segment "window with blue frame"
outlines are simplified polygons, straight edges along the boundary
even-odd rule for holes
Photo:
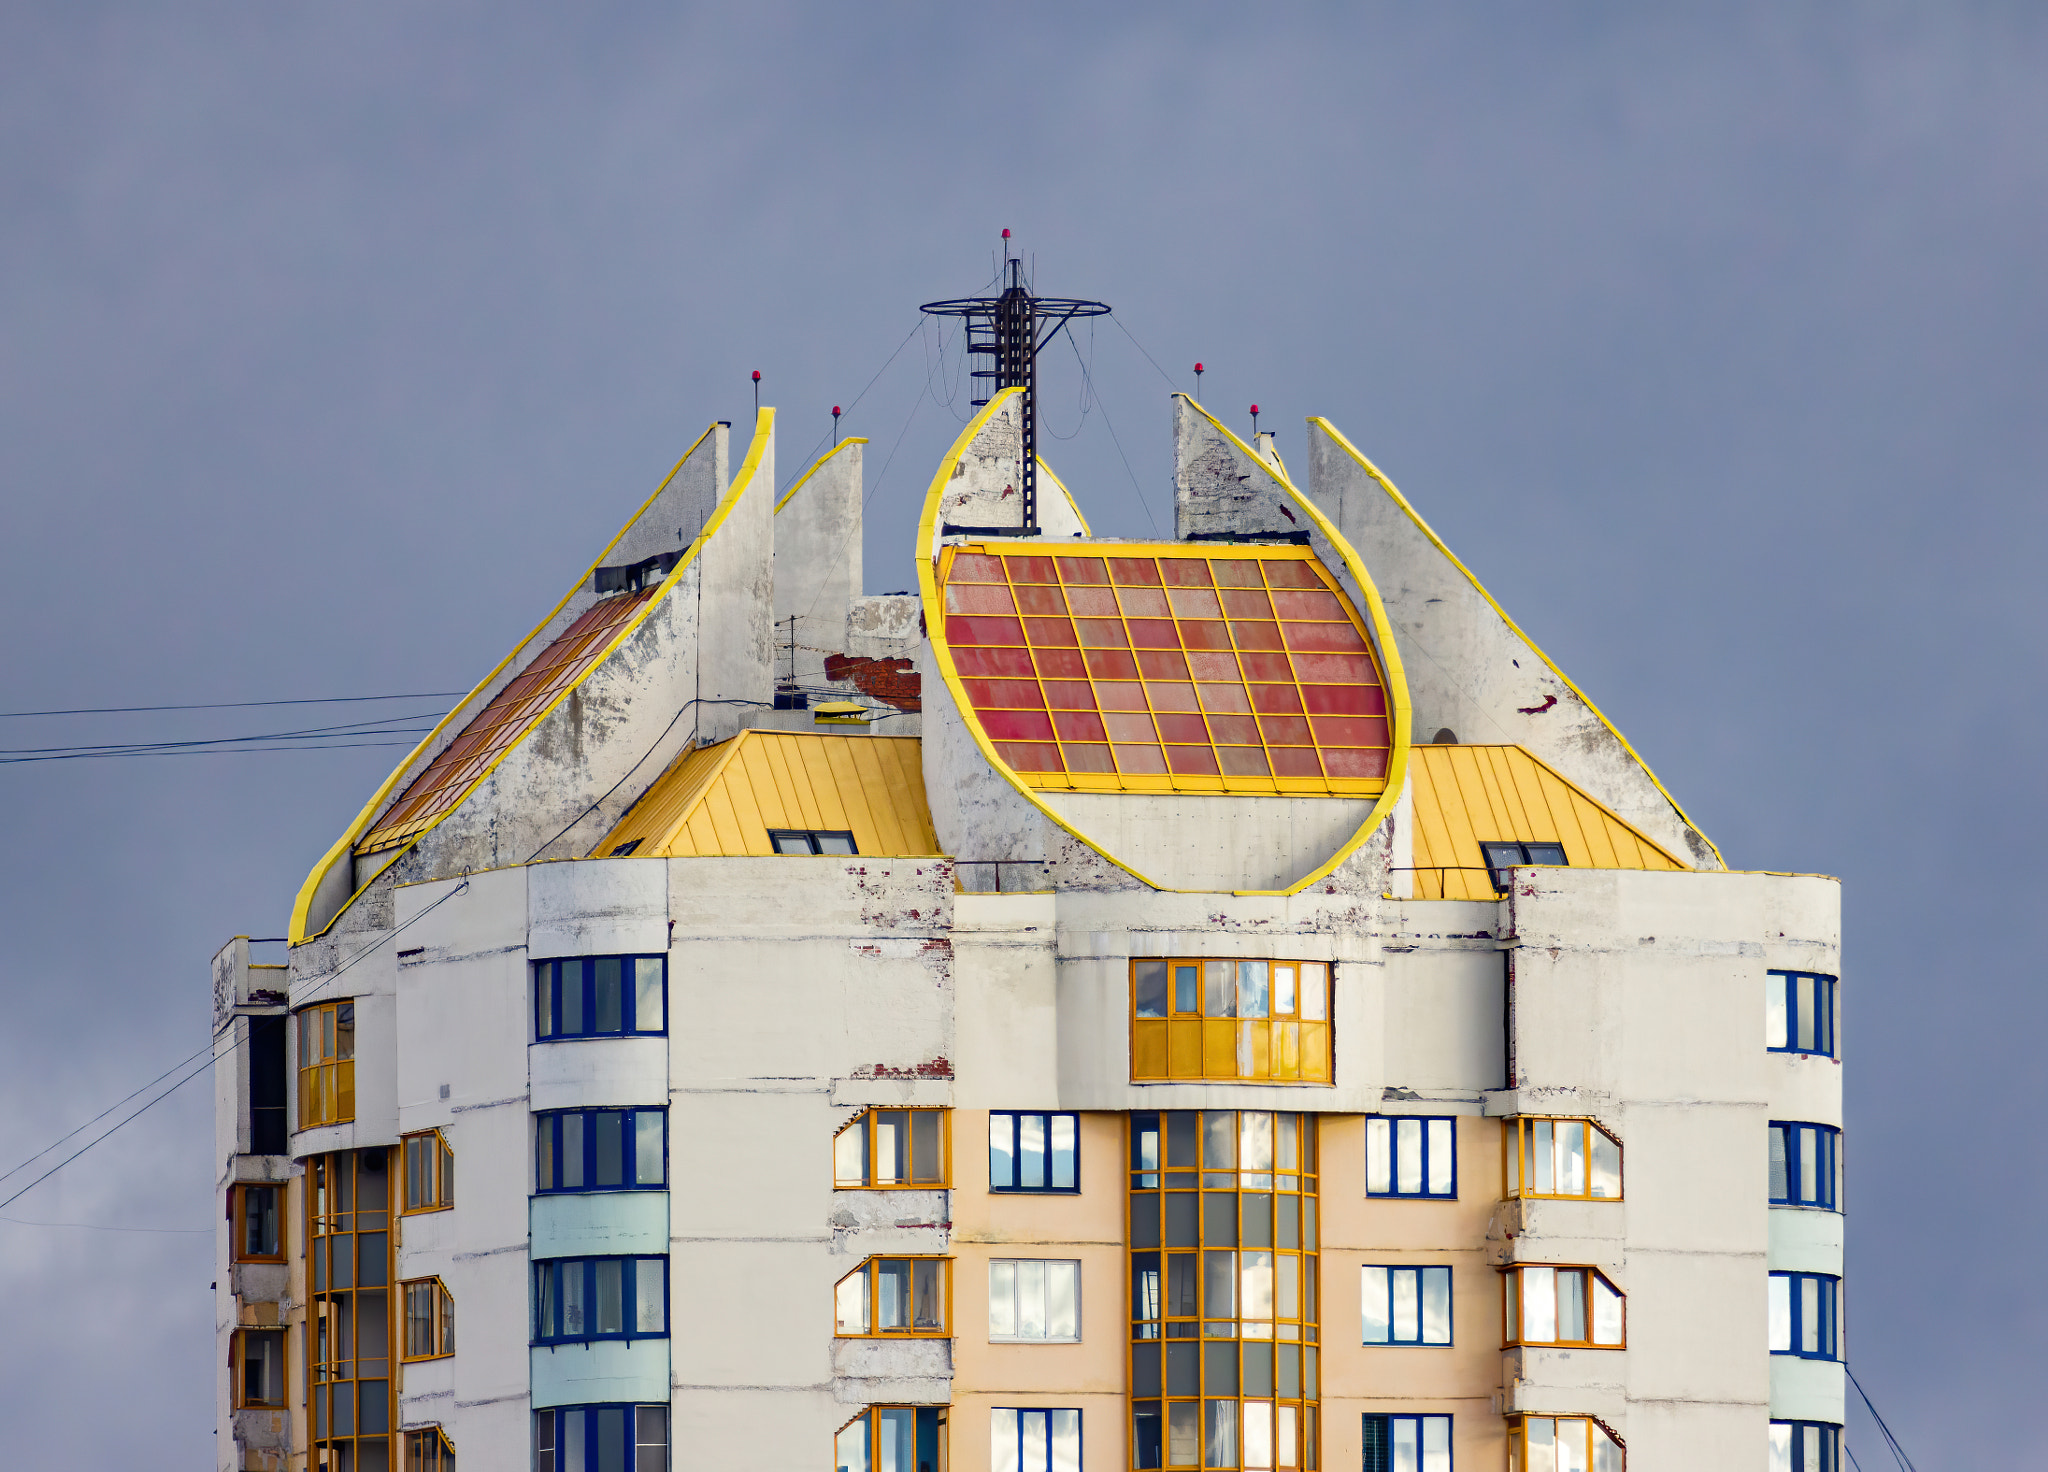
[[[1836,1057],[1836,1005],[1837,979],[1830,976],[1773,970],[1767,974],[1766,1017],[1767,1047],[1772,1051]]]
[[[1024,1409],[994,1408],[991,1412],[991,1472],[1080,1472],[1082,1465],[1081,1411],[1077,1409]]]
[[[631,1035],[654,1035],[666,1032],[666,957],[642,955],[569,958],[534,962],[535,1037],[542,1040]]]
[[[999,1192],[1078,1192],[1078,1114],[995,1111],[989,1115],[990,1189]]]
[[[534,1344],[544,1344],[668,1336],[666,1257],[596,1257],[546,1260],[534,1264]]]
[[[1841,1427],[1831,1423],[1784,1421],[1772,1421],[1770,1425],[1769,1472],[1841,1472]]]
[[[549,1112],[535,1116],[536,1192],[541,1193],[658,1189],[666,1184],[666,1110],[655,1108]]]
[[[1368,1117],[1366,1121],[1366,1188],[1368,1196],[1456,1199],[1457,1191],[1455,1121],[1449,1118]]]
[[[1835,1276],[1805,1273],[1774,1272],[1769,1275],[1768,1306],[1770,1353],[1829,1360],[1838,1359],[1839,1296],[1840,1280]]]
[[[1774,1205],[1810,1206],[1839,1211],[1839,1130],[1825,1125],[1772,1121],[1769,1127],[1770,1202]]]
[[[1451,1271],[1448,1267],[1406,1267],[1369,1265],[1362,1268],[1362,1344],[1445,1346],[1452,1344],[1451,1311],[1452,1294]]]
[[[1366,1415],[1362,1419],[1362,1472],[1452,1472],[1452,1417],[1448,1415]]]
[[[534,1472],[582,1472],[586,1469],[604,1469],[608,1472],[667,1472],[669,1465],[669,1408],[665,1404],[645,1405],[579,1405],[534,1411]]]

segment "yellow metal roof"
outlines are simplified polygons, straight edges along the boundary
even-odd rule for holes
[[[685,754],[663,774],[589,856],[609,856],[630,843],[633,857],[768,856],[775,853],[768,836],[771,829],[850,831],[860,855],[921,856],[940,853],[925,795],[918,738],[749,730],[730,740]]]
[[[1519,745],[1417,745],[1411,749],[1415,897],[1484,900],[1496,897],[1480,843],[1511,840],[1562,844],[1571,867],[1677,870],[1688,867]]]

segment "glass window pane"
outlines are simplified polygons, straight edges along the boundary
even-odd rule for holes
[[[660,957],[643,957],[635,959],[635,1001],[634,1026],[639,1033],[660,1032],[665,1029],[665,1013],[662,981],[663,963]]]
[[[607,1110],[597,1112],[593,1117],[595,1137],[592,1184],[600,1188],[624,1185],[624,1121],[622,1111]]]
[[[1077,1186],[1077,1117],[1073,1115],[1054,1115],[1051,1119],[1052,1149],[1052,1167],[1050,1183],[1052,1188],[1071,1190]]]
[[[1417,1270],[1408,1268],[1390,1269],[1392,1296],[1392,1318],[1391,1335],[1394,1342],[1407,1343],[1419,1342],[1420,1334],[1420,1309],[1418,1275]]]
[[[869,1332],[868,1281],[868,1270],[863,1268],[848,1275],[839,1282],[835,1291],[836,1332],[843,1335],[863,1335]]]
[[[1273,1168],[1274,1115],[1263,1111],[1247,1111],[1240,1115],[1240,1169],[1247,1172],[1270,1173]]]
[[[944,1297],[942,1281],[945,1264],[939,1260],[925,1259],[915,1261],[913,1274],[914,1290],[912,1325],[915,1329],[936,1331],[944,1328]]]
[[[1162,1018],[1168,1015],[1168,992],[1167,963],[1160,961],[1139,961],[1134,963],[1134,1005],[1135,1015],[1148,1018]]]
[[[1012,1409],[997,1408],[991,1411],[991,1472],[1021,1472],[1019,1461],[1019,1411]]]
[[[576,1035],[584,1032],[584,986],[585,964],[582,960],[566,960],[559,963],[559,992],[558,1003],[561,1034]]]
[[[1014,1134],[1018,1117],[1008,1113],[990,1112],[988,1127],[989,1139],[990,1183],[992,1189],[1007,1189],[1016,1186]]]
[[[635,1307],[634,1332],[645,1334],[665,1333],[667,1329],[666,1259],[642,1257],[635,1262]]]
[[[1237,1122],[1234,1113],[1227,1111],[1211,1111],[1202,1116],[1203,1141],[1202,1152],[1202,1166],[1209,1170],[1232,1170],[1236,1168]]]
[[[1587,1195],[1585,1148],[1585,1135],[1589,1126],[1574,1122],[1557,1125],[1557,1137],[1559,1145],[1559,1177],[1557,1188],[1559,1194],[1573,1196]]]
[[[1176,963],[1172,966],[1173,988],[1172,1005],[1175,1012],[1186,1014],[1199,1013],[1201,1005],[1200,984],[1200,970],[1196,965],[1189,963]]]
[[[1390,1342],[1391,1331],[1390,1303],[1391,1299],[1390,1268],[1366,1265],[1362,1270],[1362,1286],[1361,1307],[1363,1326],[1362,1343],[1381,1344]]]
[[[915,1112],[911,1117],[913,1148],[911,1180],[923,1184],[937,1184],[943,1181],[942,1148],[942,1114],[935,1109]]]
[[[659,1187],[665,1180],[665,1112],[658,1110],[642,1110],[634,1112],[634,1158],[635,1184]]]
[[[854,844],[850,836],[843,832],[831,832],[815,834],[819,853],[825,855],[851,855],[856,852]]]
[[[1393,1472],[1419,1472],[1419,1454],[1417,1417],[1401,1416],[1391,1419],[1391,1452],[1390,1465]]]
[[[1384,1118],[1369,1118],[1366,1122],[1366,1165],[1367,1189],[1369,1194],[1386,1194],[1392,1190],[1392,1121]]]
[[[1819,1198],[1819,1184],[1817,1174],[1820,1130],[1810,1126],[1802,1126],[1798,1128],[1799,1201],[1806,1204],[1818,1203]]]
[[[1570,1342],[1585,1342],[1588,1338],[1586,1321],[1585,1274],[1578,1270],[1560,1271],[1556,1277],[1558,1308],[1558,1340]]]
[[[1589,1422],[1581,1418],[1558,1418],[1557,1423],[1557,1472],[1589,1472],[1587,1465]]]
[[[1079,1409],[1055,1409],[1048,1412],[1050,1452],[1050,1472],[1081,1472],[1081,1444],[1080,1413]]]
[[[1268,1472],[1273,1466],[1272,1425],[1272,1405],[1268,1402],[1248,1402],[1242,1406],[1243,1429],[1243,1467],[1249,1472]]]
[[[1034,1113],[1016,1115],[1018,1135],[1018,1184],[1023,1188],[1042,1189],[1046,1183],[1046,1116]]]
[[[1814,977],[1800,976],[1793,979],[1793,1007],[1796,1050],[1813,1051],[1815,1043]]]
[[[1402,1194],[1419,1194],[1422,1189],[1422,1121],[1410,1118],[1396,1120],[1395,1144],[1396,1190]]]
[[[989,1313],[990,1333],[992,1337],[1014,1337],[1017,1333],[1016,1294],[1016,1262],[1006,1260],[991,1260],[989,1267]]]
[[[1301,966],[1300,981],[1300,1015],[1305,1020],[1317,1021],[1326,1020],[1326,1008],[1328,988],[1328,966],[1324,963],[1305,963]]]
[[[592,1031],[602,1034],[618,1034],[624,1030],[623,1011],[624,1005],[622,963],[620,958],[597,958],[593,964],[594,974]]]
[[[1597,1274],[1592,1280],[1593,1308],[1593,1343],[1617,1346],[1623,1342],[1623,1302],[1621,1296]]]
[[[580,1261],[557,1263],[560,1311],[558,1332],[567,1337],[580,1337],[590,1332],[590,1322],[587,1310],[587,1290],[586,1264]]]
[[[668,1472],[668,1407],[664,1405],[644,1405],[636,1408],[638,1461],[634,1472]]]
[[[1429,1120],[1427,1127],[1427,1189],[1430,1194],[1447,1196],[1453,1194],[1455,1157],[1454,1138],[1454,1120]]]
[[[1820,1306],[1820,1280],[1812,1275],[1799,1278],[1800,1293],[1799,1314],[1799,1349],[1806,1354],[1820,1353],[1823,1322]]]
[[[1236,993],[1233,964],[1224,960],[1210,960],[1203,963],[1204,985],[1204,1014],[1210,1017],[1235,1017]]]
[[[1294,1015],[1297,1009],[1296,998],[1296,968],[1291,964],[1275,963],[1271,971],[1271,1009],[1274,1016]]]
[[[1596,1198],[1617,1199],[1621,1197],[1621,1154],[1619,1144],[1596,1127],[1591,1130],[1592,1150],[1591,1195]]]
[[[1529,1133],[1528,1163],[1531,1175],[1530,1189],[1537,1195],[1553,1195],[1556,1191],[1553,1123],[1548,1120],[1537,1120],[1532,1123]]]
[[[603,1259],[594,1264],[595,1289],[592,1332],[598,1334],[618,1334],[626,1331],[623,1263],[617,1259]]]
[[[905,1181],[904,1171],[908,1164],[908,1115],[906,1111],[877,1111],[875,1115],[874,1170],[873,1179],[876,1184],[899,1184]]]
[[[1766,1040],[1768,1048],[1781,1049],[1788,1047],[1788,1034],[1786,1010],[1786,998],[1788,979],[1782,975],[1774,973],[1766,975]]]
[[[869,1416],[864,1414],[852,1421],[837,1434],[835,1445],[836,1472],[869,1472]]]
[[[1789,1275],[1773,1273],[1768,1280],[1768,1319],[1769,1349],[1773,1352],[1788,1352],[1792,1349],[1791,1334],[1791,1291]]]
[[[560,1116],[560,1185],[565,1188],[580,1189],[587,1184],[584,1167],[587,1116],[579,1113]]]
[[[1022,1338],[1041,1339],[1047,1337],[1046,1318],[1046,1264],[1041,1261],[1020,1261],[1014,1264],[1017,1308],[1016,1334]]]
[[[1073,1339],[1079,1336],[1078,1301],[1080,1263],[1072,1261],[1058,1261],[1047,1264],[1046,1336],[1055,1339]]]
[[[1435,1267],[1422,1270],[1422,1343],[1436,1345],[1451,1344],[1451,1273],[1448,1267]]]
[[[1553,1342],[1557,1339],[1555,1269],[1531,1266],[1520,1269],[1523,1290],[1521,1310],[1524,1340],[1542,1343]]]
[[[863,1114],[836,1136],[834,1146],[834,1164],[835,1184],[839,1186],[859,1186],[866,1183],[867,1141],[868,1120]]]
[[[1203,1465],[1215,1468],[1229,1468],[1237,1466],[1237,1423],[1238,1401],[1210,1399],[1204,1402],[1206,1413],[1206,1433]]]
[[[1442,1415],[1422,1416],[1422,1455],[1421,1472],[1451,1472],[1451,1417]]]
[[[1264,961],[1240,961],[1237,965],[1237,1015],[1246,1018],[1263,1018],[1269,1015],[1270,1008],[1268,963]]]

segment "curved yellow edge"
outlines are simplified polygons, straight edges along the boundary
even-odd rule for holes
[[[1381,661],[1393,722],[1392,745],[1384,790],[1365,821],[1327,862],[1284,890],[1233,892],[1245,895],[1294,895],[1323,879],[1349,858],[1391,814],[1406,783],[1412,736],[1412,709],[1405,678],[1405,670],[1382,600],[1359,554],[1319,508],[1189,394],[1177,394],[1252,462],[1260,467],[1307,515],[1352,572],[1365,599]]]
[[[603,564],[603,560],[663,492],[716,426],[709,426],[540,623],[481,680],[403,760],[361,810],[352,824],[316,865],[295,898],[288,934],[294,947],[324,935],[370,885],[417,844],[433,827],[421,830],[399,848],[349,895],[326,925],[309,933],[306,927],[311,902],[320,882],[374,819],[400,778],[440,735],[553,620]],[[753,443],[725,498],[664,581],[656,598],[650,599],[635,618],[629,620],[585,672],[585,679],[631,634],[674,585],[750,481],[766,445],[765,428],[773,425],[773,408],[758,410]],[[457,808],[518,744],[516,740],[465,791],[447,811]],[[528,731],[580,686],[581,679],[559,693],[558,698],[527,724]]]
[[[936,533],[942,497],[962,453],[1006,399],[1022,389],[1007,389],[996,395],[966,427],[937,467],[919,523],[917,566],[920,591],[925,607],[935,661],[967,728],[986,760],[1030,803],[1058,827],[1100,857],[1156,891],[1176,893],[1208,892],[1170,889],[1122,861],[1044,802],[1000,756],[974,716],[944,636],[945,614],[935,583]],[[1324,878],[1354,853],[1394,808],[1405,781],[1409,751],[1411,714],[1404,673],[1382,602],[1355,551],[1318,510],[1287,481],[1276,475],[1274,479],[1320,528],[1359,581],[1378,642],[1394,720],[1393,744],[1386,789],[1358,831],[1324,864],[1285,890],[1234,891],[1244,896],[1293,895]],[[1271,475],[1271,470],[1191,398],[1188,402]]]
[[[1438,551],[1455,567],[1504,622],[1587,707],[1610,732],[1692,831],[1698,834],[1726,870],[1726,860],[1711,838],[1698,826],[1610,719],[1515,621],[1385,475],[1332,424],[1321,416],[1309,416],[1305,422],[1321,429],[1365,470],[1380,486]]]
[[[815,473],[842,450],[850,446],[869,443],[868,438],[855,436],[842,440],[830,450],[813,462],[777,503],[773,509],[777,515]]]
[[[1039,472],[1053,483],[1063,496],[1081,527],[1084,536],[1093,537],[1092,528],[1075,499],[1064,483],[1041,457],[1035,457]]]

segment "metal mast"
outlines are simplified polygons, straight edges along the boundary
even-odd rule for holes
[[[1000,296],[927,302],[919,308],[925,314],[965,318],[967,355],[978,365],[969,370],[979,395],[970,402],[981,408],[1005,388],[1021,388],[1022,431],[1021,498],[1022,525],[1017,528],[982,528],[977,530],[1030,535],[1038,534],[1036,407],[1036,365],[1039,352],[1071,319],[1109,314],[1110,306],[1096,301],[1035,297],[1023,280],[1021,259],[1007,254],[1008,234],[1005,230],[1007,282]]]

